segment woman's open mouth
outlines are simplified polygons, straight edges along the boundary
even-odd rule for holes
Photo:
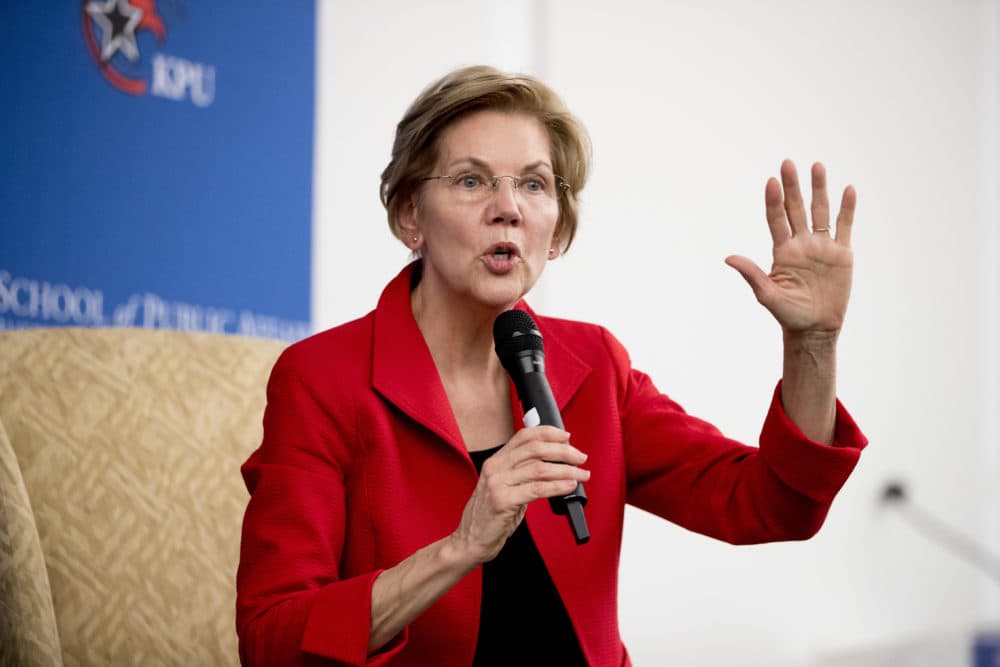
[[[518,262],[521,256],[520,251],[516,245],[511,243],[500,243],[490,246],[483,255],[484,262],[489,270],[495,273],[501,274],[511,271]]]

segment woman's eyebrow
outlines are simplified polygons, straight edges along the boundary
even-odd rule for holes
[[[486,170],[489,170],[489,166],[486,162],[474,157],[462,157],[449,162],[446,166],[447,170],[461,164],[468,164],[474,167]]]
[[[462,164],[467,164],[474,167],[488,171],[492,171],[490,165],[486,162],[478,158],[472,157],[464,157],[451,161],[446,165],[446,169],[450,169]],[[539,160],[523,166],[520,171],[522,172],[535,170],[541,167],[546,167],[551,171],[551,166],[548,161],[543,160]]]

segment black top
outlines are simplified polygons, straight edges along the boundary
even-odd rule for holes
[[[504,666],[517,665],[523,667],[538,665],[567,667],[586,664],[577,638],[566,611],[528,529],[523,520],[494,560],[483,564],[483,589],[479,635],[472,667]],[[484,461],[499,450],[499,446],[493,449],[469,452],[478,471]]]

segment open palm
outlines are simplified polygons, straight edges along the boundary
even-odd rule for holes
[[[750,259],[736,255],[725,258],[727,263],[738,271],[750,285],[758,301],[770,311],[787,333],[837,333],[844,321],[851,288],[853,261],[850,239],[857,194],[850,185],[843,192],[835,230],[831,229],[829,201],[826,188],[826,173],[822,163],[813,164],[811,172],[812,195],[811,210],[812,225],[811,229],[800,189],[795,165],[788,159],[781,164],[781,182],[773,177],[768,180],[765,189],[766,217],[773,241],[773,264],[770,272],[766,273]]]

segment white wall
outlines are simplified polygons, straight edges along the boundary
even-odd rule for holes
[[[745,254],[768,266],[770,245],[761,205],[764,182],[788,156],[805,170],[813,159],[825,162],[834,188],[858,187],[855,289],[840,349],[840,394],[872,441],[818,536],[809,542],[736,548],[696,536],[636,511],[628,514],[621,575],[621,623],[636,665],[855,665],[856,652],[926,642],[962,652],[967,632],[1000,625],[1000,587],[953,554],[929,542],[876,500],[887,478],[903,479],[917,502],[1000,553],[1000,457],[998,447],[998,238],[1000,18],[993,0],[951,2],[683,2],[564,0],[504,3],[391,2],[343,3],[319,0],[313,319],[321,329],[365,313],[408,255],[389,233],[376,193],[397,120],[423,85],[455,66],[481,61],[540,74],[558,90],[590,130],[595,148],[594,176],[584,193],[580,234],[570,254],[553,264],[530,300],[542,312],[602,322],[618,335],[661,389],[737,438],[753,442],[780,368],[780,332],[743,282],[722,260],[729,253]]]
[[[1000,494],[995,490],[1000,489],[1000,355],[996,346],[1000,338],[1000,231],[997,224],[1000,220],[1000,3],[996,0],[983,0],[982,40],[983,44],[982,96],[983,102],[981,150],[983,161],[980,183],[982,193],[981,228],[983,237],[981,257],[984,292],[983,308],[985,323],[982,353],[984,370],[982,390],[985,410],[982,452],[990,501],[984,502],[986,519],[984,533],[993,554],[1000,553]],[[994,591],[982,594],[989,614],[992,618],[1000,618],[1000,598]]]
[[[518,0],[502,3],[465,3],[459,6],[444,0],[429,0],[418,3],[383,0],[359,3],[318,0],[316,144],[314,178],[313,320],[320,329],[360,316],[373,308],[385,283],[400,269],[410,253],[392,237],[378,197],[379,177],[388,161],[395,128],[408,105],[427,84],[455,67],[486,62],[524,70],[535,60],[538,11],[533,2]]]

